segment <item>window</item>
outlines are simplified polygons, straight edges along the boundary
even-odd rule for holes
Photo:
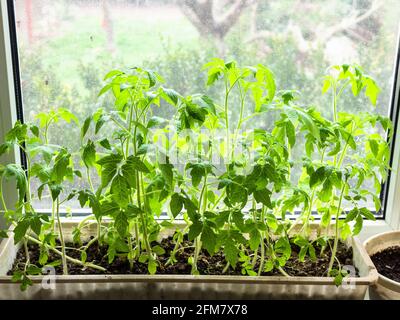
[[[208,90],[205,86],[205,77],[198,77],[199,66],[216,56],[233,58],[244,64],[263,63],[275,72],[279,88],[297,89],[303,93],[299,100],[305,105],[315,105],[321,113],[329,116],[329,95],[321,95],[323,73],[330,64],[355,63],[360,65],[376,79],[382,90],[375,112],[388,115],[393,81],[393,62],[396,55],[400,2],[396,0],[382,1],[368,0],[306,1],[279,0],[267,1],[226,1],[120,0],[99,1],[91,0],[15,0],[15,6],[24,118],[29,121],[34,119],[36,114],[63,107],[72,110],[82,122],[88,114],[99,107],[106,107],[107,101],[96,97],[102,86],[102,78],[110,69],[128,66],[145,66],[158,72],[164,77],[169,86],[183,94]],[[52,130],[51,143],[67,143],[72,151],[79,151],[79,131],[70,130],[69,124],[59,121]],[[363,101],[357,101],[348,94],[341,108],[352,108],[353,112],[363,111]],[[48,209],[45,201],[37,202],[38,209]],[[160,110],[160,116],[168,117],[171,112]],[[79,208],[79,204],[71,202],[70,206],[74,209]],[[216,92],[211,90],[207,94],[217,98]]]

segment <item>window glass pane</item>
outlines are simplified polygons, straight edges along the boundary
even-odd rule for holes
[[[301,92],[300,100],[305,106],[313,105],[326,116],[331,116],[330,95],[321,95],[322,79],[327,67],[333,64],[358,63],[377,80],[382,90],[375,111],[383,115],[388,115],[392,83],[393,63],[396,52],[400,11],[400,0],[342,0],[328,1],[322,0],[220,1],[126,0],[16,0],[16,14],[25,120],[32,121],[37,113],[65,107],[76,114],[80,121],[99,107],[106,107],[111,102],[104,98],[98,99],[97,95],[103,84],[102,79],[107,72],[114,68],[141,66],[155,70],[165,78],[167,86],[185,95],[200,92],[206,92],[218,100],[222,98],[217,88],[209,89],[205,87],[205,73],[201,71],[201,66],[215,56],[235,59],[242,65],[264,64],[274,71],[279,89],[295,89]],[[74,153],[80,150],[79,136],[80,132],[73,125],[60,121],[53,124],[49,137],[50,143],[67,145]],[[340,108],[347,111],[359,112],[373,109],[364,98],[356,99],[349,94],[345,96]],[[260,116],[252,125],[268,127],[274,119]],[[160,109],[158,115],[169,118],[174,110]],[[50,201],[37,202],[38,208],[46,209],[50,208]],[[69,206],[79,209],[79,203],[70,202]]]

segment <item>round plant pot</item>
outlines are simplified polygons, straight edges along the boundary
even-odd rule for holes
[[[377,282],[369,288],[369,293],[370,299],[385,300],[400,300],[400,283],[392,280],[380,274]],[[376,235],[368,239],[364,242],[364,246],[367,252],[371,256],[387,248],[394,246],[400,246],[400,231],[391,231]]]

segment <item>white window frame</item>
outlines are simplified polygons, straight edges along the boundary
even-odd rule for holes
[[[16,104],[16,98],[14,85],[13,66],[11,50],[10,34],[7,4],[7,0],[0,0],[0,141],[3,141],[5,133],[10,130],[17,119]],[[365,221],[364,227],[360,237],[363,240],[370,236],[381,232],[400,229],[400,125],[399,116],[396,127],[393,164],[390,182],[388,189],[388,194],[385,218],[384,220],[370,221]],[[396,55],[394,74],[397,75],[396,87],[393,91],[392,98],[394,105],[399,107],[400,77],[400,72],[395,72],[399,67],[399,63],[400,57]],[[18,150],[8,155],[1,158],[0,163],[20,163],[21,159]],[[5,198],[12,204],[15,200],[15,190],[10,184],[10,187],[5,187]],[[400,40],[397,46],[399,50]]]

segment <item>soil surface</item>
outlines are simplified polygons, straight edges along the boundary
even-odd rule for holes
[[[371,258],[377,269],[380,274],[390,279],[395,281],[400,282],[400,246],[393,246],[395,247],[390,247],[383,250],[371,256]]]
[[[316,276],[314,277],[326,276],[330,258],[330,251],[329,246],[321,255],[320,248],[316,248],[317,259],[313,261],[307,256],[303,263],[298,260],[299,247],[293,244],[292,247],[292,255],[284,268],[287,274],[294,276]],[[107,269],[106,274],[148,274],[146,264],[135,262],[132,271],[126,256],[116,256],[112,264],[108,264],[107,245],[98,246],[97,242],[90,246],[87,252],[87,262],[91,262]],[[176,253],[177,262],[172,265],[166,265],[170,253],[173,249],[175,244],[170,237],[163,240],[159,245],[165,250],[165,254],[158,257],[159,266],[157,269],[157,274],[190,274],[191,270],[191,266],[187,263],[188,259],[193,253],[193,243],[186,240],[183,241],[181,250]],[[202,250],[198,260],[198,269],[201,275],[242,275],[240,261],[234,269],[230,267],[224,274],[223,271],[226,266],[225,258],[222,252],[218,252],[211,257],[205,250]],[[343,243],[339,243],[337,257],[341,265],[353,265],[353,256],[352,249],[346,247]],[[85,268],[79,265],[68,262],[69,275],[105,274],[97,269]],[[39,246],[35,244],[28,244],[30,259],[30,263],[40,266],[39,261]],[[16,270],[23,270],[25,259],[24,250],[21,249],[18,253],[13,269],[9,274]],[[80,253],[77,246],[71,243],[67,245],[67,255],[73,258],[80,260]],[[61,260],[59,256],[50,252],[48,263]],[[277,269],[272,271],[262,273],[263,276],[282,275]],[[56,274],[62,274],[62,265],[55,266]],[[257,262],[255,268],[256,272],[259,266]],[[247,252],[251,253],[250,248]]]

